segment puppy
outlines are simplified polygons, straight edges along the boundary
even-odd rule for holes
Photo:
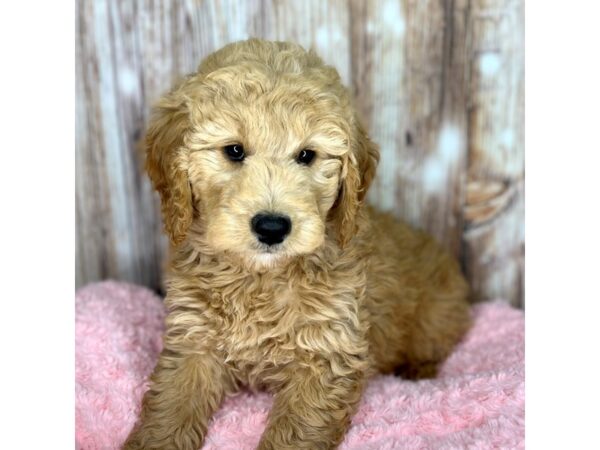
[[[410,379],[435,375],[437,364],[447,356],[469,325],[468,289],[456,262],[429,237],[365,206],[364,197],[374,176],[380,153],[357,118],[348,93],[335,70],[314,54],[294,44],[253,39],[228,45],[203,61],[197,72],[189,76],[159,102],[147,133],[147,171],[161,198],[164,222],[172,247],[165,304],[168,310],[164,348],[151,378],[151,386],[143,400],[140,420],[126,441],[124,449],[197,449],[202,445],[210,418],[225,397],[243,386],[272,391],[275,400],[258,449],[331,449],[341,443],[369,375],[396,372]]]

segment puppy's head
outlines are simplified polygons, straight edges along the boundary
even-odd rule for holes
[[[343,247],[356,231],[355,217],[374,174],[379,154],[358,121],[347,92],[334,69],[325,65],[315,54],[292,44],[251,40],[229,45],[208,57],[198,69],[158,103],[147,134],[147,171],[161,197],[165,228],[175,246],[187,238],[192,243],[201,242],[217,252],[234,252],[250,263],[266,265],[285,257],[310,253],[322,245],[328,233]]]

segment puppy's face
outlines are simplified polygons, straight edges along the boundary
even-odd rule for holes
[[[323,243],[327,216],[337,197],[342,176],[342,157],[347,153],[348,139],[343,118],[327,107],[327,102],[311,101],[305,88],[296,88],[283,80],[278,80],[265,87],[266,92],[258,95],[247,87],[238,92],[239,78],[233,74],[230,85],[214,100],[215,114],[197,124],[190,136],[188,172],[195,204],[205,225],[207,244],[218,250],[238,253],[259,263],[275,262],[279,257],[310,253]]]
[[[159,114],[151,125],[148,136],[148,171],[162,197],[166,227],[175,242],[186,236],[191,243],[200,242],[218,252],[236,253],[253,266],[272,265],[282,258],[311,253],[324,243],[328,221],[338,222],[339,239],[344,240],[342,227],[352,227],[352,218],[371,178],[377,158],[377,150],[358,127],[346,93],[333,69],[323,66],[317,57],[292,47],[298,53],[286,60],[279,49],[260,47],[250,54],[247,49],[229,63],[209,58],[196,74],[186,80],[159,104]],[[272,56],[270,64],[261,59],[260,51]],[[227,47],[217,55],[228,57]]]

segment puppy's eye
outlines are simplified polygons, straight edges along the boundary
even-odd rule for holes
[[[315,152],[312,150],[308,149],[304,149],[299,152],[299,153],[296,159],[298,163],[306,165],[309,165],[313,160],[315,156]]]
[[[234,144],[232,145],[228,145],[224,147],[224,151],[226,155],[231,161],[240,162],[245,158],[245,154],[243,146],[240,144]]]

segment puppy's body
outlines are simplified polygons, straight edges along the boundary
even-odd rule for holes
[[[366,379],[375,372],[399,371],[409,378],[432,375],[468,326],[467,288],[456,263],[428,237],[361,205],[379,154],[358,123],[337,75],[314,56],[293,45],[252,40],[229,46],[206,60],[196,76],[183,83],[164,104],[149,133],[148,170],[162,198],[166,227],[174,244],[166,300],[168,313],[164,348],[144,401],[140,422],[125,444],[125,448],[198,449],[205,435],[207,423],[225,395],[236,391],[242,385],[271,390],[276,396],[260,449],[333,448],[341,441],[358,402]],[[281,243],[261,245],[252,229],[255,214],[273,210],[290,217],[291,228]],[[222,149],[228,142],[242,142],[251,152],[241,161],[224,159]],[[315,161],[306,165],[296,156],[301,148],[315,149]],[[197,108],[208,102],[218,110]],[[253,122],[259,112],[264,123]]]

